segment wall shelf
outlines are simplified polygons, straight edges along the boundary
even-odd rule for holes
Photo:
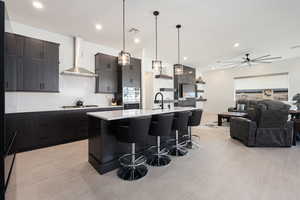
[[[163,74],[158,74],[160,75],[155,75],[155,78],[160,79],[166,79],[171,80],[174,78],[171,76]]]
[[[160,91],[163,92],[173,92],[176,90],[173,88],[160,88]]]
[[[206,82],[202,81],[196,81],[196,84],[206,84]]]
[[[197,102],[206,102],[208,100],[206,99],[196,99]]]

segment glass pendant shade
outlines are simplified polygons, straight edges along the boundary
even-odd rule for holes
[[[184,70],[183,69],[183,65],[181,64],[176,64],[175,63],[174,68],[175,75],[183,75]]]
[[[152,61],[152,70],[157,71],[155,72],[160,72],[161,75],[162,72],[162,61],[158,60],[158,35],[157,24],[157,20],[159,13],[158,11],[154,11],[153,14],[155,17],[155,60]]]
[[[162,61],[157,60],[153,60],[152,63],[152,69],[156,71],[159,71],[159,73],[162,69]]]
[[[130,53],[123,51],[122,50],[119,54],[118,59],[118,64],[122,66],[125,66],[130,65],[130,60],[131,56]]]

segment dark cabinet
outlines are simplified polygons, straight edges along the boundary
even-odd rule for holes
[[[96,79],[96,93],[116,93],[118,90],[118,67],[117,58],[113,56],[102,54],[98,53],[100,54],[96,54],[95,59],[95,70],[98,75]]]
[[[88,136],[88,116],[84,114],[80,115],[77,114],[79,113],[70,113],[70,116],[68,117],[71,117],[73,122],[73,126],[71,127],[72,133],[72,137],[80,139],[86,139]]]
[[[18,76],[18,73],[22,72],[23,61],[24,49],[24,38],[20,37],[20,36],[8,33],[6,34],[5,35],[5,64],[4,62],[5,68],[5,87],[6,91],[16,91],[20,87],[20,83],[22,80],[20,76]]]
[[[32,116],[36,119],[36,130],[35,137],[37,141],[38,146],[46,146],[47,144],[51,145],[56,143],[59,139],[60,134],[59,130],[61,126],[60,123],[61,118],[59,115],[61,114],[58,112],[47,112],[49,113],[44,113],[36,114],[36,116]]]
[[[20,56],[24,56],[24,51],[25,41],[24,37],[14,34],[9,33],[5,33],[5,51],[6,55]]]
[[[17,56],[13,56],[7,55],[5,58],[5,87],[6,91],[16,91],[17,87],[17,75],[18,61],[16,57]]]
[[[5,73],[6,81],[5,83],[6,91],[21,91],[44,92],[59,92],[59,45],[57,44],[40,40],[9,33],[6,33],[6,37],[5,44],[6,48],[5,63]]]
[[[48,43],[50,42],[46,43],[44,47],[45,49],[44,59],[43,68],[41,71],[41,82],[42,86],[41,90],[43,91],[54,92],[58,92],[59,84],[59,75],[58,77],[59,71],[59,61],[59,53],[58,48],[59,50],[59,45],[54,43]]]
[[[123,87],[135,87],[140,88],[141,86],[141,59],[131,58],[131,64],[128,66],[124,66],[122,72]]]
[[[20,89],[23,91],[39,91],[42,89],[41,78],[43,63],[43,61],[38,59],[33,59],[25,57],[23,61],[23,74],[22,72],[23,81]]]
[[[44,58],[44,41],[36,39],[26,37],[25,40],[25,48],[24,53],[25,57],[32,58],[30,59],[43,60]]]
[[[80,110],[58,111],[42,112],[26,113],[6,114],[5,118],[7,137],[6,139],[8,144],[8,142],[15,132],[18,132],[15,152],[21,152],[55,145],[85,139],[87,139],[88,135],[88,116],[85,114],[88,112],[93,112],[113,110],[119,110],[123,108],[118,107],[116,108],[104,108],[94,109]]]
[[[16,151],[23,151],[31,148],[32,144],[36,144],[38,140],[36,136],[36,129],[35,118],[34,120],[31,116],[24,114],[21,114],[13,116],[11,115],[6,118],[6,130],[9,129],[12,134],[15,130],[16,131],[18,132],[16,140]],[[10,128],[9,124],[14,124],[14,126]]]

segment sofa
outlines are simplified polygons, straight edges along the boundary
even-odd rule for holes
[[[237,100],[235,106],[233,107],[228,108],[228,112],[247,112],[249,108],[250,110],[255,104],[256,106],[257,100],[251,100],[243,99],[239,99],[241,100]],[[243,105],[244,109],[239,109],[239,105]]]
[[[237,117],[231,119],[230,128],[230,134],[231,138],[236,139],[240,141],[247,146],[252,147],[291,147],[293,139],[293,127],[294,125],[292,121],[288,121],[288,118],[290,106],[284,103],[279,101],[269,100],[260,100],[255,102],[252,107],[247,110],[248,118],[243,118]]]

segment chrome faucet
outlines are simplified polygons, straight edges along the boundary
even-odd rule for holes
[[[155,98],[154,103],[159,103],[159,101],[157,99],[158,95],[162,96],[161,97],[161,106],[160,104],[161,109],[164,109],[164,98],[162,93],[161,92],[157,92],[155,95]]]

